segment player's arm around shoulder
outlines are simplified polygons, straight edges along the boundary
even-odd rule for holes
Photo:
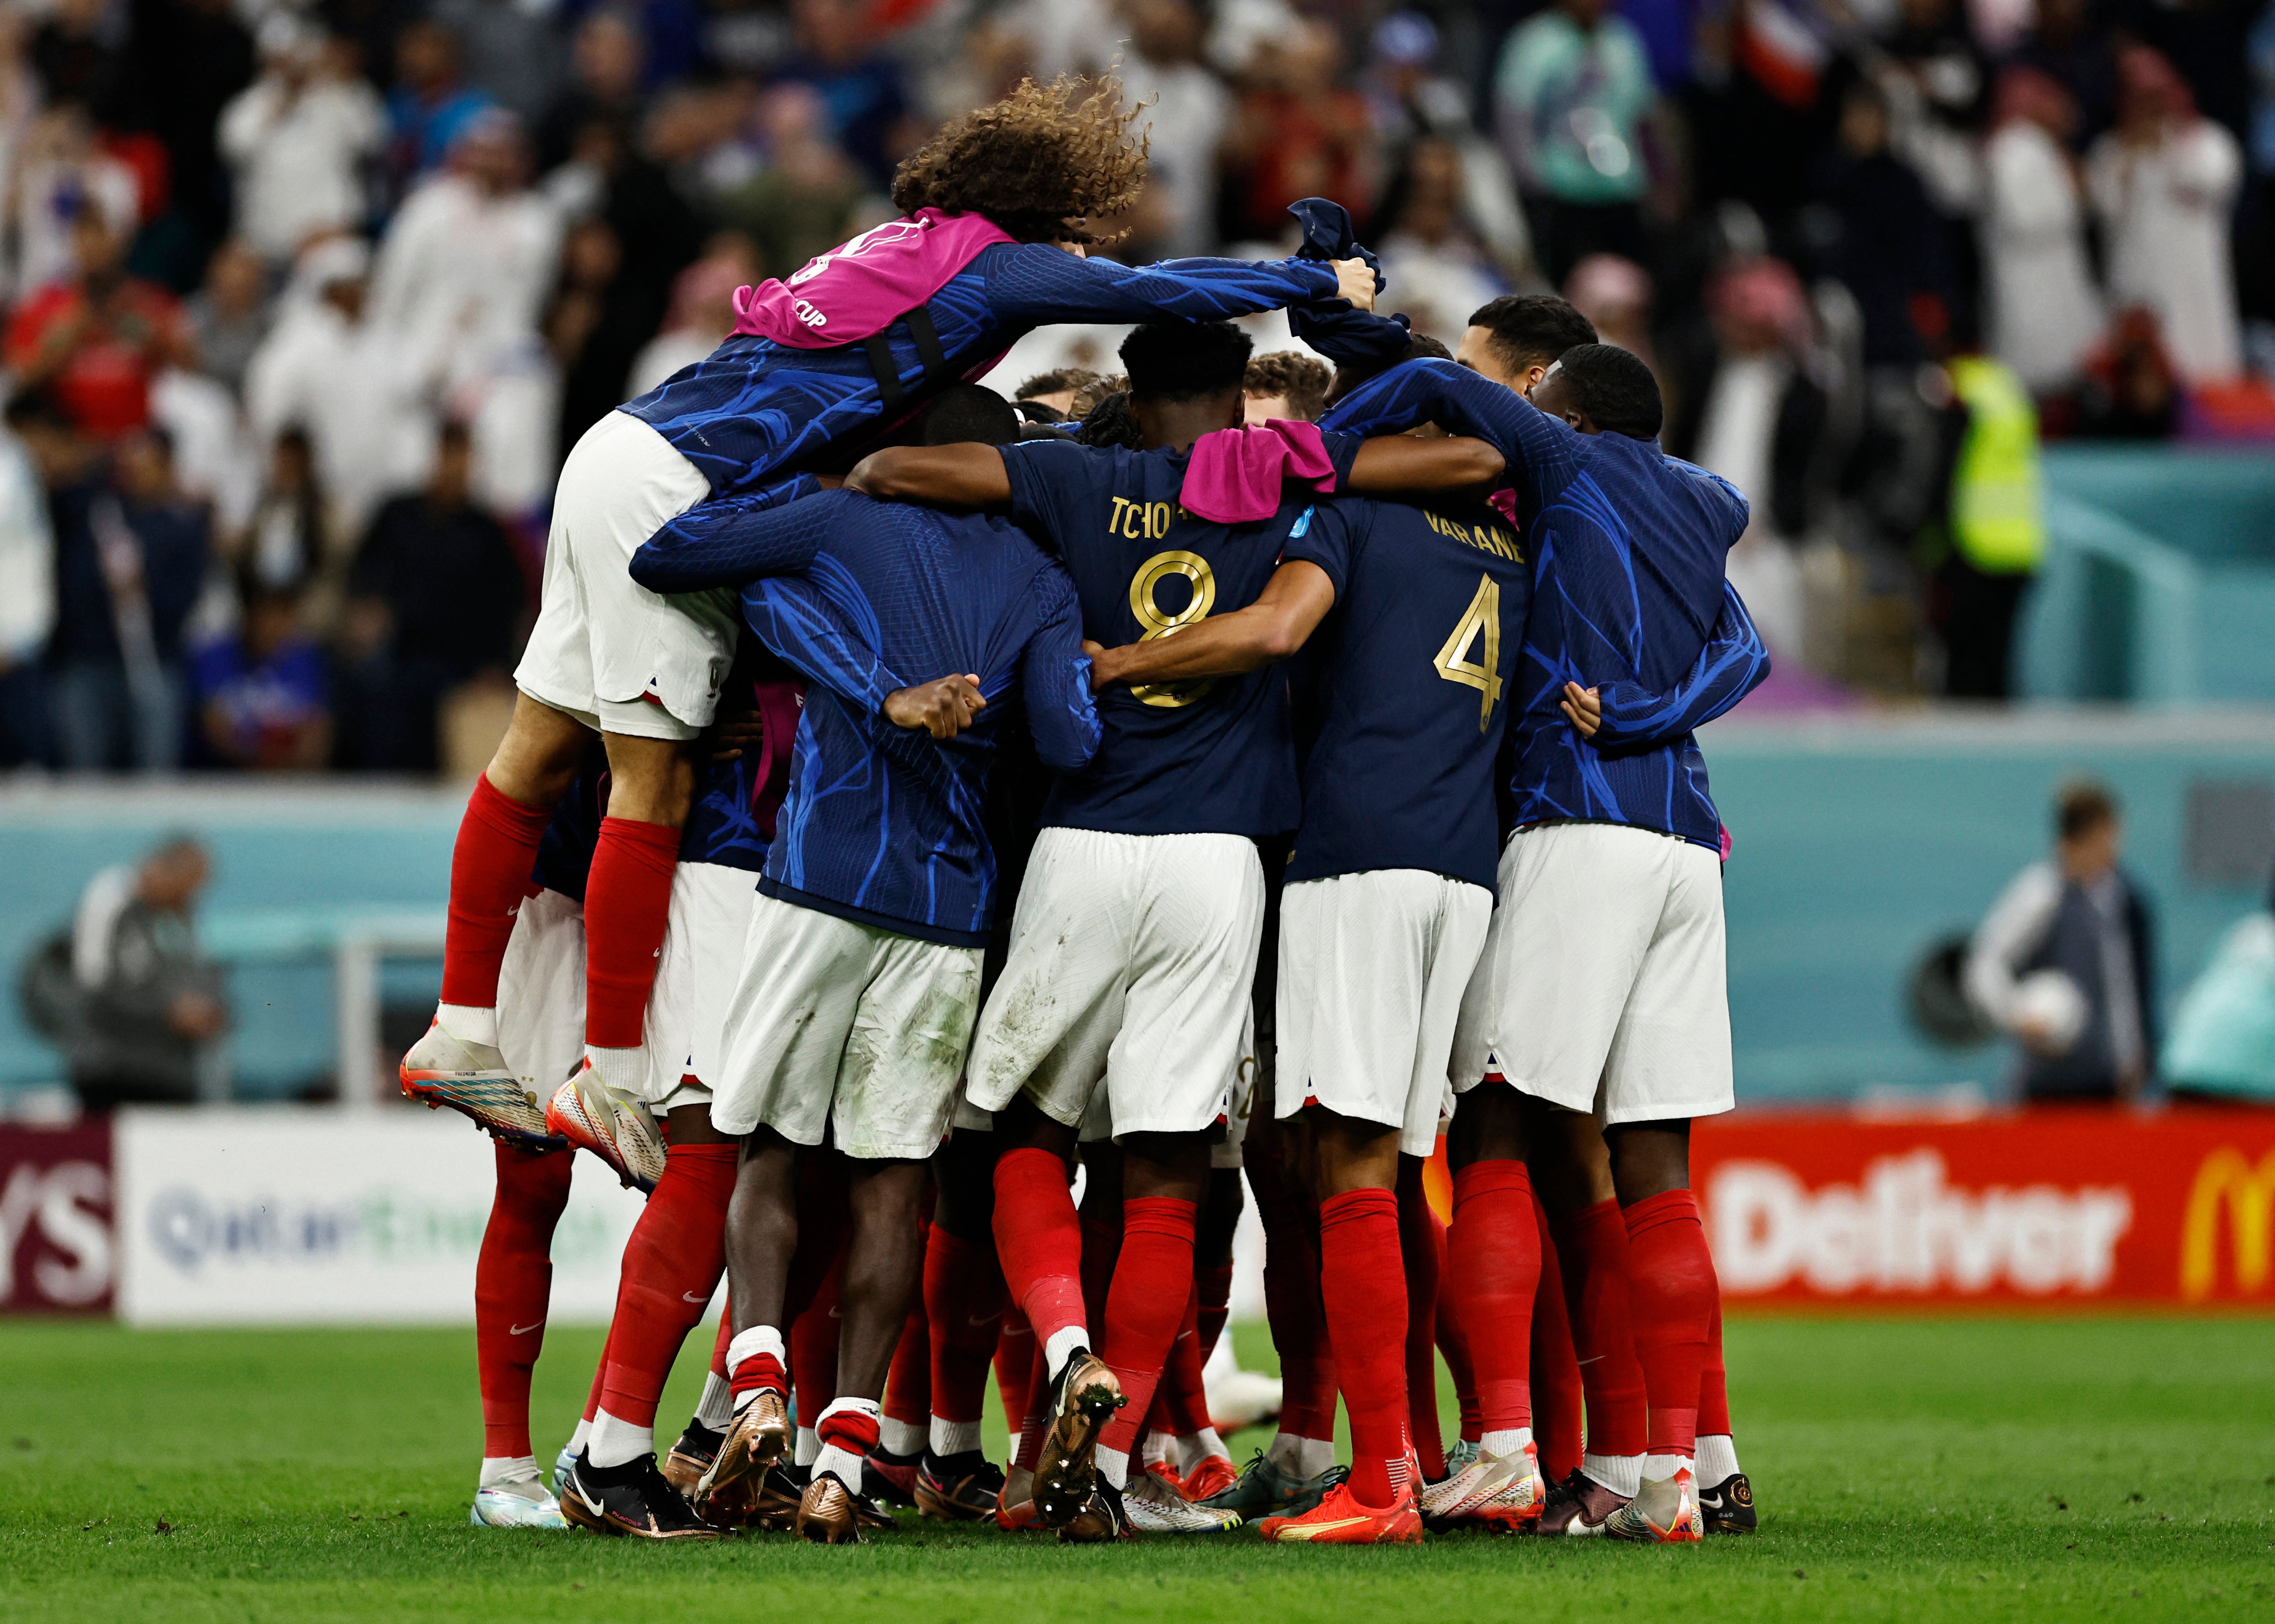
[[[1337,585],[1326,569],[1308,559],[1292,559],[1280,565],[1256,601],[1241,609],[1175,628],[1174,631],[1110,650],[1085,644],[1092,655],[1092,686],[1100,691],[1116,683],[1135,685],[1190,678],[1242,675],[1282,660],[1299,651],[1334,604]]]
[[[878,500],[976,509],[1007,504],[1012,498],[1011,484],[1002,452],[994,446],[973,442],[927,447],[895,447],[874,452],[857,465],[846,478],[845,487]]]

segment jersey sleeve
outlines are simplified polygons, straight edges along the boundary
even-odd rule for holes
[[[1538,410],[1512,390],[1452,362],[1426,359],[1402,363],[1354,389],[1322,419],[1322,428],[1368,437],[1404,432],[1424,422],[1433,422],[1451,434],[1484,439],[1501,453],[1508,468],[1507,478],[1528,509],[1567,484],[1584,459],[1578,435],[1567,424]]]
[[[742,604],[745,623],[767,647],[810,682],[824,686],[871,715],[881,714],[887,696],[910,684],[884,664],[871,641],[827,588],[811,574],[789,574],[760,578],[743,590]]]
[[[1022,660],[1022,690],[1029,726],[1041,763],[1054,772],[1071,774],[1087,765],[1100,746],[1102,732],[1089,681],[1092,661],[1082,652],[1081,614],[1074,585],[1063,569],[1054,562],[1036,577],[1035,588],[1039,623],[1025,646]]]
[[[1198,321],[1230,318],[1334,296],[1338,284],[1334,267],[1323,261],[1292,259],[1262,262],[1200,258],[1169,261],[1133,268],[1100,258],[1080,258],[1049,245],[1031,245],[1007,255],[987,276],[986,295],[990,306],[1004,321],[1032,324],[1096,321],[1139,322],[1168,316]]]
[[[1372,505],[1359,500],[1323,501],[1306,510],[1292,527],[1281,552],[1281,563],[1303,561],[1315,564],[1329,577],[1338,602],[1343,597],[1351,565],[1371,525]]]
[[[1011,516],[1049,552],[1064,553],[1066,538],[1076,533],[1076,525],[1097,484],[1102,461],[1112,455],[1068,441],[1038,439],[1000,448],[1011,491]]]
[[[1767,676],[1771,659],[1735,588],[1726,582],[1722,612],[1697,663],[1672,693],[1653,694],[1630,681],[1616,681],[1601,688],[1602,721],[1592,741],[1599,751],[1620,752],[1652,748],[1673,743],[1732,708]]]
[[[743,495],[705,501],[667,523],[634,553],[629,570],[634,580],[650,591],[670,593],[740,585],[760,577],[803,570],[812,562],[849,494],[820,493],[817,501],[799,502],[820,492],[812,475],[801,473]]]

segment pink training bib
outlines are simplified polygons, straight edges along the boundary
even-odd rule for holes
[[[926,302],[986,246],[1017,240],[994,223],[974,214],[949,215],[928,207],[909,216],[885,223],[812,260],[790,277],[737,290],[735,333],[766,336],[789,347],[822,349],[858,342],[884,330],[908,311]]]

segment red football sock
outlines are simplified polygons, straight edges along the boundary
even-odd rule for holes
[[[601,1406],[611,1416],[635,1425],[652,1426],[662,1388],[687,1333],[700,1319],[723,1272],[725,1211],[737,1175],[738,1146],[729,1143],[670,1145],[664,1170],[626,1244],[608,1355]]]
[[[1643,1368],[1649,1400],[1648,1454],[1689,1457],[1695,1454],[1699,1394],[1710,1328],[1719,1300],[1719,1287],[1693,1193],[1687,1188],[1664,1191],[1635,1203],[1624,1210],[1630,1258],[1629,1290],[1636,1355]]]
[[[1123,1218],[1117,1190],[1110,1194],[1097,1188],[1087,1189],[1077,1216],[1081,1242],[1080,1279],[1085,1322],[1094,1336],[1102,1336],[1108,1294],[1123,1240],[1122,1225]]]
[[[1636,1356],[1629,1303],[1627,1231],[1616,1201],[1608,1199],[1583,1211],[1569,1222],[1554,1224],[1574,1341],[1583,1376],[1587,1418],[1586,1452],[1612,1456],[1641,1455],[1646,1449],[1646,1402],[1644,1376]]]
[[[1407,1326],[1404,1356],[1410,1434],[1425,1480],[1443,1477],[1446,1469],[1437,1396],[1437,1371],[1434,1335],[1446,1247],[1443,1227],[1430,1207],[1419,1175],[1420,1162],[1402,1158],[1402,1175],[1397,1193],[1401,1249],[1405,1265]]]
[[[732,1321],[732,1306],[730,1301],[726,1306],[719,1324],[708,1373],[723,1380],[729,1377],[726,1363],[727,1353],[734,1333]]]
[[[1583,1379],[1572,1334],[1562,1271],[1546,1214],[1536,1196],[1534,1209],[1540,1242],[1541,1273],[1533,1315],[1531,1376],[1535,1439],[1541,1470],[1549,1482],[1561,1483],[1580,1467],[1584,1446]]]
[[[672,884],[682,831],[670,826],[611,817],[602,820],[587,880],[585,904],[587,960],[586,1042],[596,1047],[635,1047],[642,1042],[644,1017],[668,921]]]
[[[1050,1424],[1051,1414],[1049,1375],[1041,1341],[1036,1339],[1030,1368],[1024,1417],[1020,1432],[1020,1444],[1014,1464],[1032,1473],[1039,1465],[1040,1451]]]
[[[1000,1341],[1005,1289],[991,1242],[966,1240],[934,1225],[925,1260],[922,1296],[930,1328],[931,1416],[952,1427],[970,1427],[972,1447],[977,1447],[977,1429],[982,1416],[989,1365]]]
[[[1697,1432],[1702,1435],[1731,1435],[1733,1431],[1728,1407],[1722,1336],[1722,1313],[1718,1294],[1710,1323],[1706,1357],[1702,1373]]]
[[[1192,1248],[1197,1225],[1197,1203],[1172,1197],[1125,1198],[1122,1205],[1123,1236],[1107,1301],[1101,1347],[1097,1351],[1119,1379],[1129,1402],[1108,1423],[1100,1438],[1100,1447],[1136,1454],[1138,1437],[1192,1293]]]
[[[1321,1299],[1321,1275],[1317,1244],[1301,1203],[1292,1197],[1267,1199],[1259,1187],[1258,1206],[1266,1228],[1265,1287],[1267,1319],[1280,1362],[1283,1391],[1278,1432],[1295,1438],[1331,1440],[1334,1436],[1335,1374],[1331,1340]]]
[[[1460,1415],[1460,1437],[1469,1443],[1478,1443],[1482,1437],[1482,1420],[1478,1403],[1473,1367],[1452,1291],[1441,1288],[1435,1318],[1435,1337],[1455,1387]]]
[[[483,1008],[495,1007],[500,969],[519,905],[527,896],[537,850],[553,809],[521,804],[496,790],[485,774],[477,780],[464,813],[453,852],[441,1002]]]
[[[881,1407],[881,1417],[924,1435],[927,1431],[932,1409],[930,1328],[924,1292],[911,1292],[910,1308],[890,1364]]]
[[[1006,1426],[1014,1435],[1023,1431],[1028,1404],[1028,1383],[1036,1348],[1036,1341],[1022,1311],[1001,1284],[999,1269],[999,1289],[1004,1306],[994,1356],[995,1379]]]
[[[1396,1196],[1390,1190],[1368,1188],[1330,1197],[1320,1204],[1320,1250],[1324,1307],[1335,1345],[1337,1381],[1349,1422],[1353,1462],[1349,1487],[1362,1504],[1377,1508],[1392,1506],[1409,1481],[1408,1381],[1405,1365],[1407,1290],[1402,1273]]]
[[[1004,1152],[995,1164],[994,1230],[1001,1265],[1009,1294],[1023,1310],[1039,1348],[1059,1332],[1070,1326],[1086,1326],[1081,1286],[1082,1235],[1062,1159],[1046,1150],[1019,1147]]]
[[[1234,1271],[1233,1264],[1228,1262],[1219,1265],[1205,1266],[1198,1270],[1198,1305],[1197,1326],[1200,1356],[1204,1366],[1212,1356],[1227,1323]]]
[[[1149,1423],[1174,1437],[1188,1437],[1212,1424],[1205,1394],[1198,1333],[1198,1288],[1196,1281],[1168,1358],[1157,1394],[1156,1414]]]
[[[528,1402],[534,1364],[541,1349],[552,1273],[549,1249],[552,1235],[569,1197],[573,1153],[566,1150],[529,1152],[500,1142],[495,1144],[496,1191],[478,1256],[475,1290],[478,1372],[485,1428],[485,1457],[516,1460],[532,1454]]]
[[[608,1347],[613,1333],[609,1338],[605,1338],[601,1357],[597,1365],[589,1388],[587,1400],[582,1413],[582,1419],[588,1424],[595,1420],[601,1404],[608,1369]]]
[[[838,1311],[842,1270],[831,1269],[803,1312],[792,1322],[787,1341],[798,1417],[818,1417],[837,1396],[838,1355],[842,1322]]]
[[[1475,1375],[1483,1431],[1486,1435],[1531,1426],[1530,1334],[1540,1265],[1538,1241],[1529,1171],[1522,1161],[1500,1159],[1473,1162],[1453,1175],[1455,1217],[1448,1235],[1448,1266]]]

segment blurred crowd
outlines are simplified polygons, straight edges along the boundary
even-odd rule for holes
[[[1484,300],[1508,290],[1557,289],[1659,371],[1670,407],[1667,442],[1744,487],[1757,519],[1732,566],[1768,636],[1797,665],[1864,688],[1997,691],[1968,668],[1967,616],[2012,611],[1950,533],[1955,479],[1997,480],[2016,435],[2254,436],[2275,413],[2275,11],[2266,0],[16,0],[0,13],[0,277],[7,403],[0,449],[0,767],[447,770],[493,737],[533,601],[550,488],[564,449],[597,417],[705,354],[729,329],[732,294],[887,216],[891,169],[936,123],[1034,75],[1117,68],[1150,120],[1153,181],[1112,252],[1127,258],[1281,252],[1290,200],[1319,193],[1350,204],[1392,278],[1387,304],[1449,340]]]

